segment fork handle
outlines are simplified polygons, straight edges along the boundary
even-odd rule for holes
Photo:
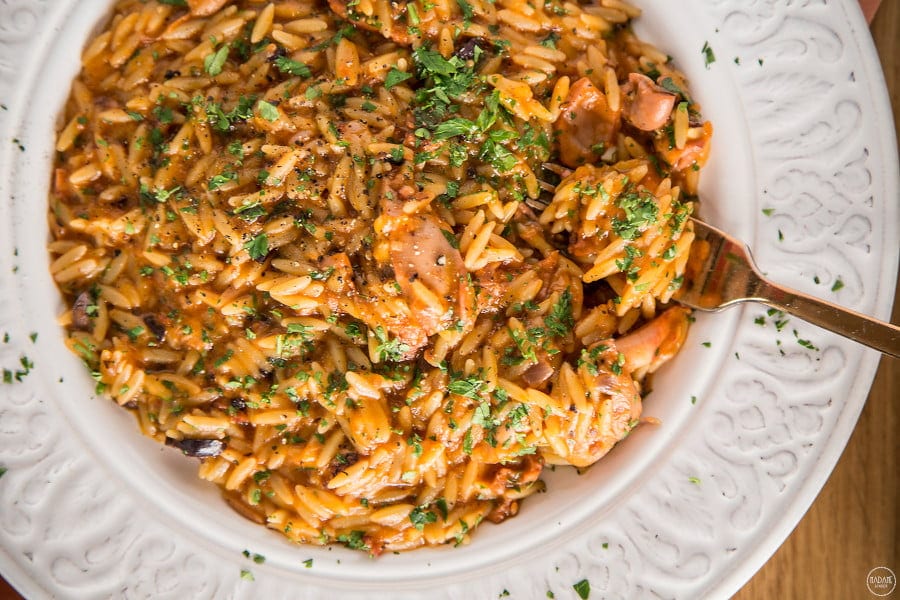
[[[764,279],[761,286],[757,289],[757,300],[772,307],[800,318],[808,322],[895,357],[900,357],[900,327],[893,325],[788,288],[782,287]]]

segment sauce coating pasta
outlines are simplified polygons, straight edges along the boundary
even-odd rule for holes
[[[200,459],[199,476],[221,487],[225,500],[242,515],[305,544],[339,543],[374,554],[465,541],[483,519],[499,522],[517,513],[521,499],[543,488],[540,473],[546,464],[590,466],[639,424],[643,378],[676,354],[687,332],[688,310],[666,304],[680,281],[693,235],[687,218],[712,135],[668,56],[634,36],[628,24],[640,11],[620,0],[593,3],[457,0],[453,2],[189,0],[182,2],[120,0],[106,28],[87,45],[60,130],[49,212],[51,271],[66,300],[67,344],[87,363],[101,392],[135,413],[143,433]],[[526,200],[548,205],[537,212]]]

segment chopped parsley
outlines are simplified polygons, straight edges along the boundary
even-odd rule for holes
[[[447,502],[445,498],[439,498],[435,503],[435,505],[440,512],[443,519],[446,520],[448,516],[449,510]]]
[[[612,372],[616,375],[621,375],[623,371],[622,370],[626,360],[626,356],[621,352],[617,354],[617,360],[609,365]]]
[[[243,550],[242,555],[246,558],[253,560],[254,563],[259,564],[263,564],[266,560],[264,555],[261,555],[256,553],[252,553],[248,550]]]
[[[232,171],[226,171],[214,176],[209,180],[208,185],[209,191],[214,191],[224,186],[228,183],[237,179],[237,174]]]
[[[170,107],[164,106],[156,106],[152,112],[160,124],[167,124],[172,123],[174,119],[174,114]]]
[[[322,271],[312,271],[308,274],[313,280],[320,281],[324,281],[328,280],[335,271],[335,267],[330,267]]]
[[[459,242],[455,235],[451,232],[443,229],[441,229],[441,232],[449,244],[455,249],[459,249]]]
[[[463,444],[463,452],[470,456],[473,450],[473,445],[472,430],[468,429],[464,435]]]
[[[679,87],[674,81],[671,77],[663,77],[659,79],[658,84],[664,89],[672,93],[683,97],[688,98],[686,92]]]
[[[438,140],[445,140],[457,136],[471,135],[479,130],[474,121],[460,117],[455,117],[441,123],[436,128],[433,135],[433,139]]]
[[[451,393],[477,400],[481,399],[480,393],[486,390],[488,383],[473,375],[462,379],[455,379],[450,382],[448,389]]]
[[[574,326],[575,322],[572,312],[572,295],[568,287],[560,296],[556,303],[551,307],[550,311],[546,316],[544,322],[547,329],[553,336],[560,337],[565,337]]]
[[[803,339],[799,337],[795,329],[794,334],[799,345],[810,350],[817,351],[820,349],[814,345],[810,340]]]
[[[168,190],[159,188],[157,188],[151,191],[146,185],[142,185],[140,192],[142,198],[150,201],[154,201],[158,203],[166,203],[171,197],[180,195],[182,192],[181,186],[176,186]]]
[[[337,541],[341,542],[348,548],[356,550],[370,550],[369,546],[365,541],[365,532],[360,530],[354,530],[347,534],[341,534],[337,536]]]
[[[309,78],[312,74],[310,68],[304,63],[290,59],[286,57],[280,56],[275,59],[274,63],[276,67],[281,73],[304,78]]]
[[[137,326],[133,328],[126,330],[126,332],[131,341],[135,341],[139,336],[145,332],[145,328],[142,326]]]
[[[304,97],[308,100],[312,100],[321,96],[323,91],[317,86],[313,85],[313,86],[308,87],[304,93]]]
[[[384,88],[388,90],[412,77],[412,74],[401,71],[396,68],[391,68],[385,79]]]
[[[268,239],[266,233],[261,233],[245,243],[243,247],[249,254],[252,260],[262,260],[268,255],[269,251]]]
[[[437,521],[437,515],[431,511],[427,511],[422,507],[416,507],[409,513],[409,520],[417,530],[422,531],[426,525]]]
[[[2,381],[6,384],[12,384],[13,382],[17,382],[21,383],[25,377],[31,373],[35,366],[32,360],[23,354],[18,361],[21,368],[11,369],[4,368],[2,371]],[[87,360],[87,356],[83,357]]]
[[[485,428],[490,428],[494,426],[491,411],[491,404],[486,401],[482,401],[476,408],[473,415],[472,423]]]
[[[703,46],[701,52],[704,56],[704,60],[706,68],[708,69],[710,65],[716,61],[716,58],[712,48],[709,45],[708,41],[705,41]]]
[[[376,326],[373,333],[379,343],[375,351],[381,361],[390,362],[399,362],[410,349],[409,345],[402,342],[398,338],[391,339],[385,329],[381,326]]]
[[[220,104],[211,101],[206,103],[205,108],[207,122],[216,130],[223,132],[228,132],[235,122],[248,120],[253,114],[252,109],[257,97],[254,94],[249,96],[240,96],[237,105],[230,111],[226,114]],[[228,145],[228,152],[233,155],[243,159],[243,149],[240,141],[235,141]]]
[[[590,595],[590,583],[587,579],[583,579],[573,585],[573,588],[578,595],[582,600],[587,600]]]
[[[616,204],[624,213],[624,218],[614,217],[612,221],[612,227],[615,233],[625,240],[635,240],[641,232],[656,221],[658,214],[658,206],[654,200],[652,195],[646,192],[636,192],[632,191],[622,195],[617,199]]]
[[[464,21],[471,21],[474,16],[474,11],[472,6],[465,0],[456,0],[457,3],[463,15]]]
[[[416,5],[413,3],[408,3],[407,6],[407,12],[408,18],[410,25],[415,26],[420,24],[420,19]]]
[[[262,118],[269,122],[277,121],[280,115],[276,106],[268,102],[262,100],[258,103],[257,107],[259,114]]]
[[[547,37],[540,42],[540,45],[552,49],[556,49],[556,42],[560,40],[560,36],[556,31],[551,31]]]
[[[227,60],[230,48],[230,44],[225,44],[214,53],[206,56],[204,59],[204,69],[206,73],[213,77],[217,76],[222,72],[224,65]]]

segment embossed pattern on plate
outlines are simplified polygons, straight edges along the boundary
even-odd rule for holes
[[[411,580],[400,585],[355,581],[339,584],[302,567],[303,551],[298,549],[296,568],[278,564],[254,565],[203,536],[163,521],[152,500],[122,486],[83,441],[91,432],[73,430],[50,391],[64,388],[40,378],[53,374],[35,353],[46,346],[43,338],[32,343],[27,294],[35,280],[20,259],[15,244],[44,245],[44,232],[21,231],[22,212],[45,210],[21,176],[41,158],[28,154],[28,111],[40,110],[40,99],[25,97],[43,67],[33,60],[64,26],[61,17],[76,1],[0,0],[0,337],[0,367],[17,370],[21,356],[32,357],[39,366],[19,383],[0,384],[0,466],[9,469],[0,481],[0,570],[29,597],[142,598],[355,598],[365,588],[367,598],[418,598],[426,588],[434,598],[493,597],[508,589],[512,598],[538,598],[551,589],[557,598],[574,597],[572,583],[588,578],[596,597],[725,597],[742,585],[782,541],[812,501],[842,451],[864,401],[879,357],[855,345],[793,320],[779,335],[752,322],[761,310],[746,309],[730,346],[710,349],[724,357],[723,367],[665,459],[640,478],[616,505],[540,555],[532,551],[478,575]],[[711,69],[722,69],[733,80],[740,106],[730,106],[747,128],[756,189],[735,190],[733,201],[752,203],[753,223],[744,224],[761,267],[775,280],[884,318],[888,312],[897,270],[898,226],[898,164],[887,101],[874,50],[855,1],[693,0],[684,6],[717,54]],[[723,207],[710,203],[703,208],[712,222],[729,222]],[[240,569],[251,569],[257,581],[241,581]],[[797,339],[810,340],[817,351],[799,345]],[[707,108],[716,97],[705,94]]]

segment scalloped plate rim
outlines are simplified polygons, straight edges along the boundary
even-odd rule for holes
[[[817,463],[826,467],[811,469],[790,499],[787,513],[775,522],[777,526],[759,540],[741,565],[726,575],[718,577],[706,591],[733,593],[761,566],[787,536],[808,508],[824,484],[842,452],[864,404],[864,399],[875,373],[879,356],[873,352],[866,352],[859,360],[859,367],[851,389],[851,399],[841,412],[824,445],[826,452],[818,456]],[[896,278],[898,257],[881,251],[881,273],[888,275],[880,280],[873,303],[876,314],[887,315],[893,298],[893,282]],[[862,21],[861,12],[850,9],[849,14],[852,39],[857,43],[864,42],[859,48],[865,59],[862,68],[869,69],[878,64],[874,48]],[[38,583],[27,578],[27,574],[4,549],[0,554],[0,565],[13,584],[31,594],[47,594]],[[880,71],[876,68],[874,72],[867,72],[866,77],[879,113],[891,122],[891,115],[883,78],[879,79]],[[896,173],[887,172],[880,175],[887,198],[897,197],[898,177]],[[891,135],[885,148],[888,159],[887,164],[897,164],[896,146]],[[886,228],[886,242],[897,241],[897,228]],[[886,217],[893,217],[896,224],[897,207],[888,203],[885,209]],[[0,156],[8,157],[13,151],[8,144]],[[13,161],[3,160],[5,164],[0,173],[7,171]],[[33,76],[34,69],[25,68],[26,76]],[[19,122],[15,115],[10,115],[12,124]],[[1,177],[0,186],[5,186],[7,180]],[[8,257],[1,257],[0,263],[6,264]],[[861,29],[867,33],[862,36],[857,32]],[[52,31],[44,34],[50,36]]]

